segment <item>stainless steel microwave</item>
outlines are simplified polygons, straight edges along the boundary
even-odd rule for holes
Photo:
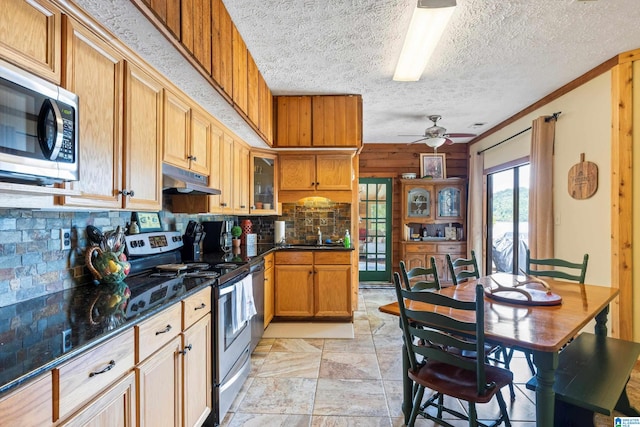
[[[77,181],[79,177],[78,124],[78,97],[70,92],[8,63],[0,60],[0,181],[44,185],[66,181]]]

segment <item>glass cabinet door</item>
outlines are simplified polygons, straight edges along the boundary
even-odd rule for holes
[[[264,153],[251,153],[251,208],[252,212],[269,213],[275,212],[277,208],[277,200],[275,184],[275,169],[276,156]]]
[[[405,203],[406,217],[413,219],[419,218],[423,219],[431,217],[431,193],[427,188],[421,187],[415,187],[407,190]]]
[[[446,187],[439,187],[436,194],[437,200],[437,210],[436,217],[439,219],[460,219],[462,216],[461,189],[458,187],[448,186]]]

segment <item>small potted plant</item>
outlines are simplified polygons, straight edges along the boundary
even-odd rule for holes
[[[231,233],[233,237],[232,242],[234,247],[239,247],[241,242],[240,237],[242,233],[242,230],[240,226],[236,225],[231,228]]]

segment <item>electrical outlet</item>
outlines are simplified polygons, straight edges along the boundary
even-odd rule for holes
[[[67,228],[64,228],[60,229],[60,249],[63,250],[70,250],[71,248],[71,229]]]
[[[71,329],[67,329],[63,331],[62,332],[62,352],[64,353],[70,350],[72,346],[71,333]]]

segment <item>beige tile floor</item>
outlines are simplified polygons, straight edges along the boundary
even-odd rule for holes
[[[346,340],[330,339],[263,339],[252,356],[252,372],[223,422],[223,427],[250,426],[268,427],[319,426],[404,426],[401,408],[402,392],[401,335],[396,317],[379,312],[378,307],[396,299],[392,288],[360,289],[358,309],[354,316],[355,338]],[[507,402],[512,425],[518,427],[535,426],[535,395],[523,386],[531,375],[524,359],[516,356],[512,367],[515,377],[516,399],[510,403],[507,388],[502,391]],[[496,400],[478,408],[481,419],[498,413]],[[416,425],[422,427],[437,425],[431,421],[419,419]],[[612,426],[611,419],[603,417],[597,425]],[[467,426],[465,422],[456,420],[451,423],[456,426]]]

